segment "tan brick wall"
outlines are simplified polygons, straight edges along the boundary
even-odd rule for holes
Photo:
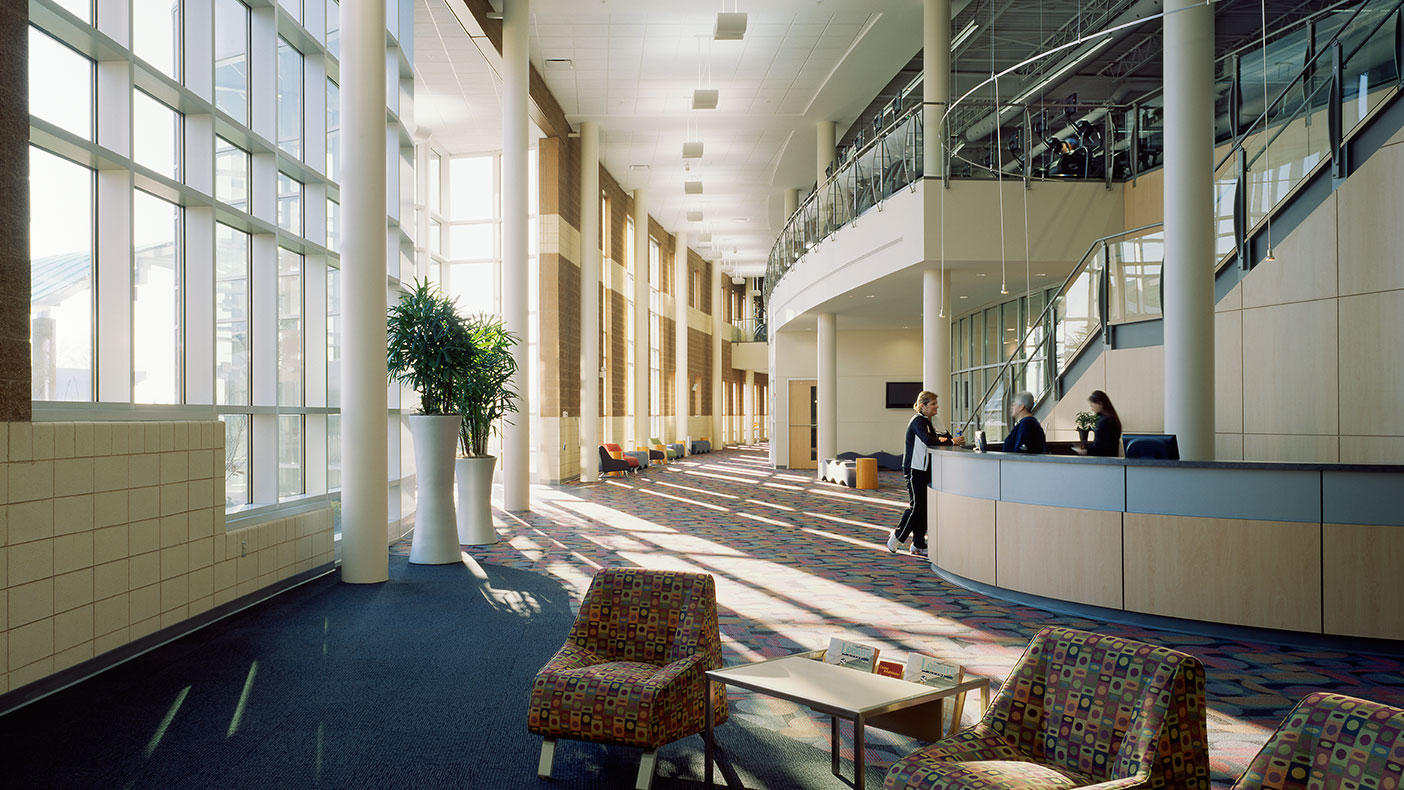
[[[8,2],[0,5],[0,72],[6,77],[0,85],[0,237],[5,241],[0,247],[0,421],[28,421],[31,417],[31,385],[29,331],[29,298],[30,294],[28,148],[29,134],[28,93],[28,3]]]
[[[332,562],[334,548],[330,508],[225,532],[223,423],[217,422],[0,423],[0,606],[0,692],[11,691],[308,569]]]

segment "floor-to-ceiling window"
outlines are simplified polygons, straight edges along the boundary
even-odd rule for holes
[[[657,241],[650,236],[649,241],[649,392],[650,437],[657,437],[666,442],[663,411],[663,398],[661,316],[662,311],[661,298],[661,274],[660,247]]]
[[[646,437],[635,436],[635,422],[633,418],[644,405],[637,402],[635,384],[635,330],[634,279],[636,275],[634,258],[635,242],[635,227],[632,217],[626,217],[624,254],[625,262],[625,369],[626,414],[630,417],[624,422],[625,446],[629,448],[640,446]]]
[[[339,129],[339,3],[335,0],[30,0],[29,88],[31,123],[31,326],[35,419],[223,419],[226,437],[224,496],[234,523],[334,492],[340,485]],[[387,303],[416,267],[401,265],[414,243],[392,178],[386,233],[391,256]],[[387,131],[387,165],[413,177],[406,122],[392,116]],[[388,0],[389,57],[404,64],[412,57],[396,43],[401,19],[411,18],[414,0]],[[388,93],[391,108],[403,111],[413,78],[401,76]],[[412,464],[392,447],[390,484],[412,475]]]

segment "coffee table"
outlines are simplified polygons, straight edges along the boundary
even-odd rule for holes
[[[978,678],[941,688],[883,676],[823,662],[824,649],[706,672],[710,680],[800,704],[831,717],[831,772],[840,777],[839,719],[853,722],[855,789],[865,790],[864,735],[868,725],[927,740],[940,739],[945,699],[962,699],[965,692],[981,690],[982,711],[989,701],[989,679]],[[704,777],[705,787],[713,787],[714,715],[711,693],[706,695]]]

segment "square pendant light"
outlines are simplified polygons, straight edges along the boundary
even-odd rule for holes
[[[684,142],[682,148],[682,155],[684,159],[694,159],[703,157],[703,142],[699,141],[693,142]]]
[[[687,222],[701,222],[703,219],[703,214],[701,210],[690,210],[686,212]]]
[[[685,194],[703,194],[703,183],[699,180],[690,180],[685,182]]]
[[[747,26],[747,13],[718,13],[714,33],[714,40],[742,40]]]
[[[719,93],[718,89],[695,89],[692,102],[692,109],[696,110],[711,109],[716,109],[718,103]]]

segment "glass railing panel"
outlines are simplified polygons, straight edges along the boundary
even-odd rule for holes
[[[1239,181],[1238,177],[1239,165],[1236,156],[1230,156],[1227,161],[1216,174],[1214,182],[1215,198],[1214,224],[1215,232],[1215,259],[1221,261],[1235,251],[1236,240],[1234,216]]]
[[[1352,26],[1352,32],[1343,39],[1342,92],[1342,131],[1347,134],[1362,122],[1396,88],[1399,78],[1395,19],[1399,12],[1386,9],[1365,8]],[[1355,33],[1357,26],[1364,28]]]
[[[1077,273],[1056,303],[1055,343],[1056,347],[1057,373],[1061,374],[1083,345],[1100,327],[1099,304],[1099,291],[1101,279],[1102,253],[1098,252],[1089,261],[1088,265]]]
[[[1269,42],[1266,48],[1259,46],[1239,55],[1239,119],[1244,128],[1261,116],[1266,106],[1296,82],[1296,77],[1307,62],[1311,51],[1309,45],[1310,27],[1298,27]],[[1234,132],[1241,133],[1243,128]]]
[[[1164,146],[1164,130],[1163,97],[1157,95],[1136,107],[1136,173],[1144,172],[1163,164]]]
[[[1107,246],[1110,259],[1109,296],[1110,321],[1114,325],[1161,318],[1161,272],[1164,256],[1163,232],[1156,230],[1143,235],[1112,242]]]
[[[1269,110],[1266,117],[1242,142],[1247,158],[1247,228],[1253,228],[1310,173],[1315,166],[1330,154],[1328,111],[1329,67],[1326,79],[1312,79],[1292,85]]]

